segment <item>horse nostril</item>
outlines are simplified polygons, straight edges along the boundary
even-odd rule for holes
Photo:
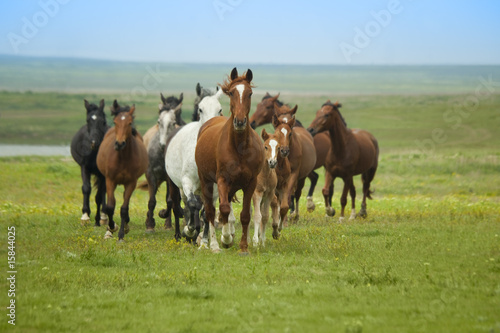
[[[122,141],[122,142],[115,141],[115,150],[118,151],[122,150],[125,147],[126,143],[127,142]]]
[[[313,136],[316,134],[314,129],[312,128],[308,128],[307,131]]]
[[[255,129],[256,127],[256,121],[252,121],[250,125],[252,129]]]

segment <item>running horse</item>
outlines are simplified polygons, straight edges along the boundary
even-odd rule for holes
[[[341,197],[341,205],[340,222],[344,221],[344,213],[347,202],[347,193],[350,192],[352,204],[352,208],[350,219],[356,218],[355,203],[356,190],[353,181],[353,176],[361,174],[363,185],[363,198],[359,216],[363,217],[367,217],[366,204],[366,198],[371,199],[371,194],[370,185],[375,175],[378,165],[378,159],[379,151],[378,142],[372,134],[364,130],[348,128],[344,119],[339,111],[341,105],[337,102],[333,104],[329,99],[317,112],[316,117],[307,130],[313,135],[325,130],[329,131],[331,142],[331,147],[327,157],[325,168],[327,172],[325,178],[325,186],[323,189],[323,193],[327,215],[332,216],[336,213],[331,206],[328,199],[333,193],[333,182],[337,176],[342,178],[344,183],[343,191]]]
[[[105,178],[97,167],[96,160],[97,154],[101,143],[109,127],[107,124],[104,110],[104,99],[101,99],[99,106],[84,100],[84,105],[86,109],[86,125],[82,126],[72,139],[71,146],[71,155],[81,168],[83,202],[81,223],[86,224],[90,219],[91,212],[89,203],[91,191],[91,175],[95,175],[94,184],[97,189],[95,200],[97,211],[95,219],[95,226],[99,226],[107,222],[107,216],[101,212],[101,207],[104,207],[105,201]]]
[[[106,182],[107,202],[105,208],[105,212],[108,216],[109,222],[105,238],[111,238],[113,232],[118,230],[113,219],[114,212],[116,203],[114,193],[118,184],[124,185],[123,203],[120,210],[121,222],[120,229],[118,234],[119,240],[123,240],[125,233],[128,233],[129,228],[128,224],[130,220],[129,215],[129,202],[132,194],[136,187],[138,178],[146,172],[148,164],[148,155],[141,136],[133,126],[135,104],[127,111],[117,112],[117,104],[115,99],[114,107],[112,111],[115,127],[109,130],[105,136],[102,143],[97,156],[97,165],[101,173],[105,176]]]
[[[324,166],[327,154],[330,148],[330,140],[328,132],[322,132],[313,137],[316,154],[316,164],[313,171],[306,177],[310,179],[310,185],[307,197],[307,210],[310,212],[314,211],[315,207],[313,196],[314,192],[319,176],[315,170]],[[256,127],[267,124],[272,122],[272,117],[274,113],[274,104],[278,104],[279,108],[284,104],[278,99],[279,94],[272,96],[267,92],[260,103],[257,106],[255,111],[250,118],[251,127],[255,129]],[[295,126],[303,127],[299,120],[295,119]],[[298,193],[293,195],[294,198],[302,194]]]
[[[288,190],[291,214],[291,218],[295,220],[299,218],[299,201],[302,189],[304,185],[306,177],[313,171],[316,164],[316,152],[313,138],[309,132],[303,127],[295,126],[295,114],[298,108],[297,104],[293,109],[286,105],[280,106],[275,102],[275,113],[273,116],[273,125],[276,130],[281,124],[289,124],[291,128],[290,139],[290,153],[288,157],[291,169],[291,173],[288,185]],[[287,135],[286,131],[284,134]]]
[[[222,219],[222,247],[232,247],[234,236],[234,226],[228,224],[228,219],[231,209],[230,202],[238,190],[243,190],[243,203],[240,218],[242,229],[242,234],[239,246],[242,254],[248,253],[248,229],[251,213],[250,214],[252,196],[257,184],[257,177],[263,167],[264,159],[264,147],[258,134],[251,128],[248,120],[251,104],[252,86],[251,82],[253,77],[252,71],[248,69],[243,75],[239,76],[236,67],[231,72],[230,77],[221,84],[222,91],[230,97],[230,118],[216,117],[209,120],[200,128],[195,153],[195,160],[197,164],[203,202],[205,206],[206,219],[214,227],[215,209],[213,201],[214,195],[214,185],[218,186],[219,200],[219,208]],[[211,247],[214,252],[220,251],[215,236],[215,229],[210,227]]]

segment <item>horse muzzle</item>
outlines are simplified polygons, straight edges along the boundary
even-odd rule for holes
[[[282,147],[279,149],[281,156],[285,158],[289,156],[290,150],[290,148],[288,147]]]
[[[277,160],[275,159],[270,159],[269,161],[268,159],[268,164],[271,169],[274,169],[277,165]]]
[[[251,122],[250,125],[251,128],[254,129],[257,127],[257,124],[255,120]]]
[[[235,118],[233,122],[234,129],[237,131],[242,131],[246,129],[246,126],[248,122],[247,118],[245,117],[242,121]]]
[[[126,145],[126,142],[124,141],[118,142],[120,141],[115,141],[115,145],[114,147],[116,151],[120,151],[124,149]]]
[[[315,128],[310,127],[306,130],[313,136],[315,136],[317,134],[317,130],[313,129]]]

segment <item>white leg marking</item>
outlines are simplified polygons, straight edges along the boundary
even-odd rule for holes
[[[356,216],[356,211],[357,210],[353,209],[352,210],[349,220],[353,220],[355,219],[357,215]]]
[[[90,220],[90,218],[88,214],[86,213],[84,213],[81,218],[82,221],[86,221]]]

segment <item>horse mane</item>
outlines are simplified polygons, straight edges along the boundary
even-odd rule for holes
[[[339,110],[340,106],[341,108],[342,106],[343,105],[337,102],[333,103],[330,101],[328,101],[321,106],[330,106],[335,110],[336,110],[340,117],[344,125],[347,127],[346,121],[345,120]]]
[[[233,80],[232,81],[229,75],[228,75],[222,84],[218,84],[221,88],[223,91],[227,91],[233,84],[236,84],[245,81],[250,85],[250,88],[254,88],[255,87],[252,82],[248,83],[247,79],[246,81],[246,76],[247,72],[245,72],[240,76],[238,77]]]

